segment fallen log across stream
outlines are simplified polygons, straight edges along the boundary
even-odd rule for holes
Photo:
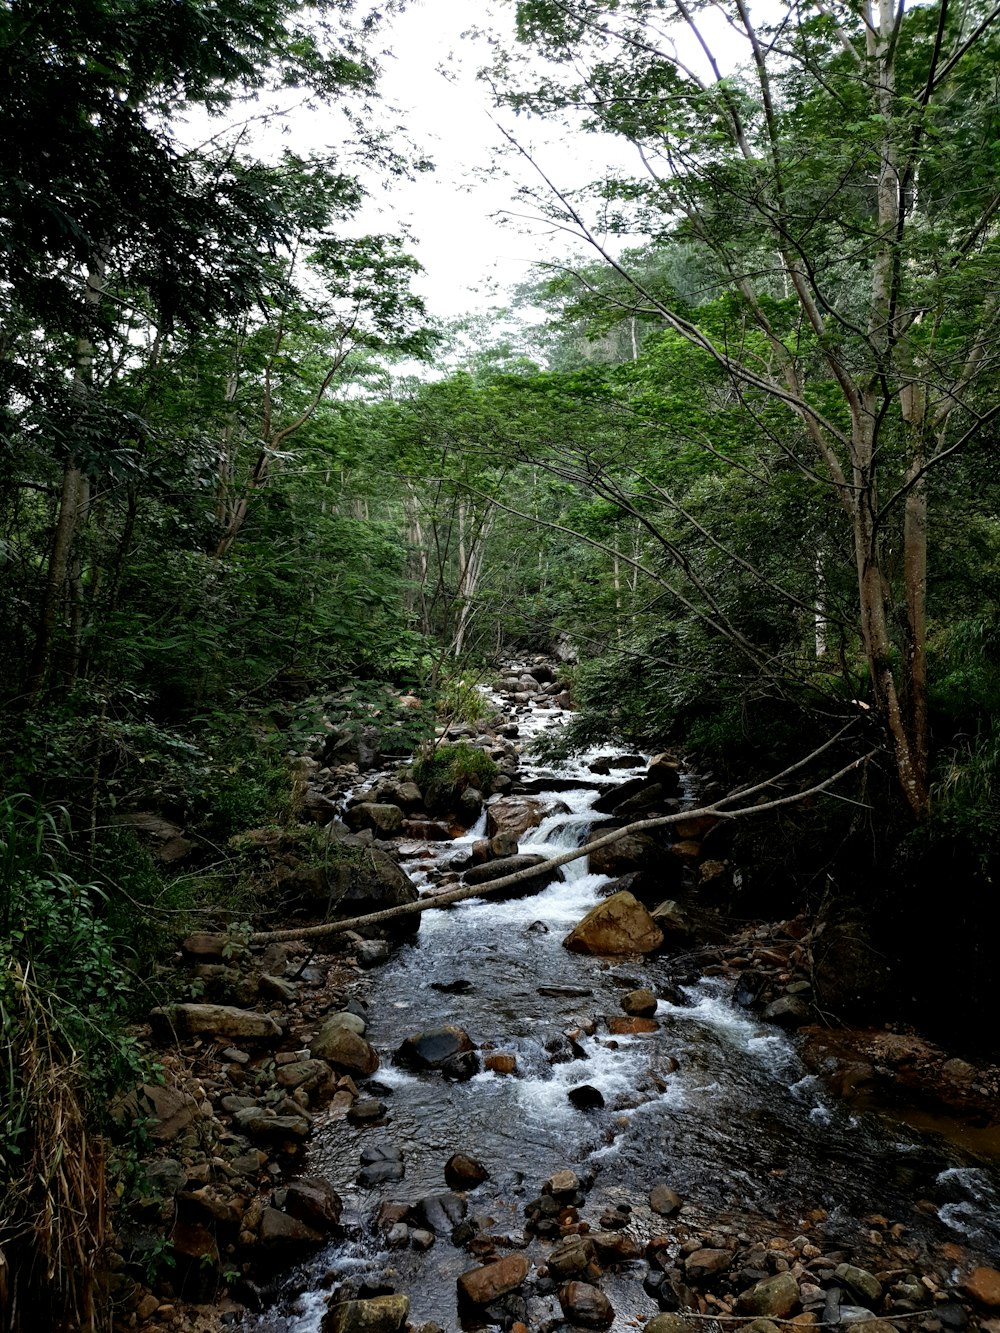
[[[250,943],[257,944],[326,938],[413,914],[446,907],[464,900],[483,897],[538,877],[548,870],[555,869],[633,834],[666,827],[684,820],[706,816],[729,820],[762,813],[798,802],[826,790],[879,753],[875,749],[855,759],[823,780],[797,792],[735,809],[725,808],[735,801],[745,801],[801,770],[836,743],[844,733],[844,729],[801,760],[763,782],[739,789],[705,806],[634,822],[579,847],[486,884],[462,887],[432,897],[348,919],[307,926],[257,932],[250,937]]]

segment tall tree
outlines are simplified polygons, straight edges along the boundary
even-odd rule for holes
[[[682,240],[702,252],[727,296],[724,320],[708,323],[685,303],[658,292],[602,242],[583,202],[543,174],[548,211],[587,239],[630,288],[636,314],[658,318],[721,367],[750,417],[763,421],[776,403],[787,416],[782,445],[803,470],[821,478],[835,497],[851,541],[855,571],[855,610],[876,714],[885,726],[902,791],[915,818],[924,817],[930,803],[926,633],[929,488],[938,469],[983,441],[1000,406],[993,391],[997,321],[996,99],[982,96],[1000,53],[1000,8],[848,3],[790,4],[777,20],[754,16],[745,0],[723,0],[716,6],[745,63],[733,71],[704,31],[704,6],[676,0],[523,0],[515,4],[518,38],[546,56],[546,76],[515,88],[510,60],[501,67],[508,103],[626,138],[638,151],[639,175],[609,178],[594,189],[603,219],[662,241]]]

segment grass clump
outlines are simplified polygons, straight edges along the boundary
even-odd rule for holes
[[[498,771],[497,765],[484,751],[464,742],[453,744],[443,744],[424,752],[413,764],[413,778],[422,791],[427,809],[448,809],[467,789],[474,788],[484,792],[488,791]]]

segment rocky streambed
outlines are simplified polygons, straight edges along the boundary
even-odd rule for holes
[[[474,899],[395,924],[388,938],[339,938],[317,950],[282,943],[227,959],[220,936],[193,937],[186,947],[212,999],[155,1016],[180,1034],[174,1086],[148,1091],[161,1152],[149,1171],[156,1186],[132,1210],[169,1226],[176,1267],[133,1301],[124,1322],[197,1327],[190,1301],[230,1292],[216,1313],[249,1333],[392,1333],[397,1330],[608,1328],[693,1333],[709,1319],[766,1333],[785,1327],[867,1325],[866,1333],[977,1328],[1000,1333],[1000,1189],[989,1129],[995,1117],[995,1071],[972,1068],[906,1033],[830,1034],[814,1021],[810,932],[802,920],[732,928],[705,905],[733,868],[712,857],[707,828],[692,821],[671,839],[631,838],[614,853],[573,862],[514,899]],[[313,763],[315,810],[323,799],[334,870],[320,875],[276,839],[258,838],[289,904],[307,912],[325,892],[346,915],[502,873],[515,858],[552,856],[621,821],[694,803],[685,776],[668,756],[593,754],[555,772],[536,766],[520,747],[541,727],[556,725],[565,703],[555,671],[512,675],[490,726],[465,731],[500,762],[494,793],[464,792],[462,808],[435,815],[408,782],[388,773],[340,790],[354,775]],[[931,1115],[895,1093],[943,1087],[953,1107]]]

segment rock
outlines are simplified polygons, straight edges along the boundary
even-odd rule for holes
[[[375,1098],[359,1098],[352,1105],[348,1111],[346,1117],[349,1122],[356,1124],[369,1124],[384,1118],[387,1109],[385,1103]]]
[[[444,1172],[446,1182],[452,1190],[472,1190],[490,1178],[488,1169],[477,1159],[462,1153],[455,1153],[445,1165]]]
[[[501,798],[491,803],[487,809],[486,835],[489,840],[500,834],[513,834],[517,839],[531,828],[540,825],[549,808],[541,801],[531,797],[512,796]]]
[[[606,1103],[602,1093],[596,1088],[588,1084],[584,1084],[570,1089],[567,1094],[569,1102],[580,1110],[602,1109]]]
[[[331,1232],[337,1228],[340,1222],[343,1206],[340,1197],[330,1182],[323,1177],[306,1177],[291,1181],[286,1190],[284,1208],[288,1213],[320,1231]]]
[[[811,1006],[806,1002],[797,996],[784,995],[776,999],[764,1009],[763,1018],[785,1028],[794,1028],[809,1023],[813,1018]]]
[[[339,1026],[347,1029],[359,1036],[364,1036],[368,1025],[363,1017],[349,1010],[342,1010],[326,1017],[323,1024],[323,1030],[330,1029]]]
[[[480,1066],[479,1056],[474,1050],[453,1055],[444,1061],[440,1066],[440,1070],[445,1080],[460,1081],[467,1081],[473,1077],[479,1072]]]
[[[329,866],[324,866],[322,896],[326,899],[333,898],[337,905],[337,914],[342,917],[354,917],[389,908],[415,903],[419,896],[417,888],[396,862],[383,851],[371,846],[353,854],[354,859],[339,861],[335,856],[331,856]],[[417,933],[421,923],[421,913],[411,913],[385,922],[379,928],[380,932],[393,939],[406,939]]]
[[[404,1295],[385,1295],[362,1300],[355,1300],[339,1303],[328,1308],[321,1323],[321,1333],[401,1333],[409,1312],[409,1298]]]
[[[1000,1309],[1000,1272],[991,1267],[977,1267],[959,1283],[961,1292],[977,1304],[988,1309]]]
[[[647,778],[663,786],[670,795],[677,795],[680,790],[680,783],[681,765],[675,757],[665,751],[654,756],[649,760],[646,770]]]
[[[598,903],[563,941],[564,947],[576,952],[604,955],[652,952],[663,944],[664,936],[646,909],[629,892],[620,892]]]
[[[357,1183],[364,1188],[372,1188],[378,1184],[398,1182],[403,1179],[405,1172],[404,1164],[400,1161],[386,1160],[379,1160],[363,1167],[357,1178]]]
[[[574,1277],[587,1275],[590,1265],[595,1263],[597,1258],[595,1243],[589,1236],[577,1235],[570,1235],[558,1243],[549,1254],[546,1264],[552,1277],[561,1281]]]
[[[340,1022],[339,1015],[333,1020],[325,1023],[309,1045],[310,1054],[314,1060],[323,1060],[340,1069],[367,1076],[377,1071],[380,1063],[378,1054],[366,1040]]]
[[[613,878],[640,871],[655,870],[659,879],[661,871],[669,878],[669,883],[661,885],[661,890],[680,882],[680,868],[673,869],[665,856],[663,847],[653,834],[641,832],[626,835],[603,847],[597,847],[588,854],[588,868],[593,873],[605,874]],[[586,840],[588,844],[606,836],[608,831],[599,826]]]
[[[234,1117],[234,1123],[238,1130],[253,1139],[268,1142],[283,1141],[287,1139],[305,1139],[311,1131],[311,1121],[304,1115],[270,1115],[261,1107],[249,1107],[237,1112]]]
[[[419,1201],[415,1210],[419,1218],[425,1223],[427,1228],[436,1234],[449,1234],[451,1230],[465,1219],[467,1208],[465,1199],[452,1191],[435,1195],[427,1196]]]
[[[170,1241],[176,1254],[185,1258],[206,1266],[218,1264],[220,1255],[217,1241],[213,1231],[200,1221],[178,1217],[170,1233]]]
[[[851,1264],[843,1263],[835,1268],[834,1277],[839,1284],[847,1289],[848,1293],[861,1303],[873,1307],[880,1300],[882,1293],[881,1283],[869,1272]]]
[[[179,1213],[202,1222],[217,1230],[228,1230],[233,1233],[238,1229],[243,1215],[243,1203],[225,1186],[204,1185],[200,1189],[184,1191],[177,1195]]]
[[[564,1168],[557,1171],[543,1184],[542,1193],[556,1200],[567,1199],[579,1192],[581,1188],[581,1181],[575,1172],[568,1168]]]
[[[704,1248],[695,1251],[685,1259],[685,1274],[690,1281],[700,1283],[728,1270],[733,1262],[733,1254],[728,1250],[709,1248]]]
[[[150,1137],[160,1143],[170,1142],[203,1115],[198,1100],[190,1094],[174,1087],[146,1084],[141,1087],[138,1094],[130,1103],[129,1108],[137,1118],[146,1119]]]
[[[512,1075],[517,1072],[517,1062],[515,1054],[495,1052],[487,1055],[483,1062],[486,1069],[501,1076]]]
[[[655,994],[647,988],[641,988],[630,992],[622,998],[622,1009],[626,1015],[641,1017],[651,1017],[655,1015],[657,1006],[657,1000]]]
[[[695,1333],[702,1321],[698,1320],[686,1319],[683,1315],[675,1313],[664,1313],[655,1316],[644,1325],[644,1333]]]
[[[532,867],[546,867],[549,858],[536,854],[523,854],[490,861],[466,871],[464,878],[465,884],[472,886],[490,883],[509,875],[527,870]],[[540,869],[538,873],[498,893],[491,893],[492,897],[500,900],[526,896],[540,891],[551,883],[561,882],[564,877],[560,867],[552,869]]]
[[[664,1183],[657,1183],[651,1189],[649,1195],[649,1206],[657,1215],[669,1217],[675,1215],[683,1205],[682,1197]]]
[[[144,1165],[145,1187],[152,1191],[154,1195],[161,1197],[171,1197],[184,1188],[187,1182],[187,1171],[179,1161],[171,1158],[161,1158]]]
[[[530,1265],[524,1254],[510,1254],[495,1262],[467,1271],[458,1278],[459,1299],[477,1306],[487,1305],[520,1286],[527,1276]]]
[[[451,1024],[446,1024],[438,1028],[422,1031],[407,1037],[397,1050],[394,1059],[397,1064],[413,1070],[440,1069],[451,1057],[474,1051],[474,1044],[468,1034],[461,1028]]]
[[[508,858],[517,854],[519,842],[518,835],[511,831],[505,831],[486,841],[486,846],[489,858],[498,859]]]
[[[271,1251],[278,1251],[286,1255],[291,1251],[305,1251],[323,1242],[323,1236],[318,1232],[301,1220],[273,1207],[265,1207],[261,1215],[258,1236],[261,1245]]]
[[[657,1021],[650,1018],[626,1017],[613,1017],[608,1020],[608,1030],[611,1035],[650,1035],[659,1031]]]
[[[276,1081],[279,1086],[292,1090],[301,1087],[308,1092],[327,1079],[332,1078],[331,1068],[324,1060],[310,1059],[280,1066],[276,1072]]]
[[[391,837],[401,830],[404,818],[402,810],[397,805],[371,802],[364,802],[353,806],[346,812],[345,821],[353,830],[368,828],[385,837]]]
[[[604,1329],[609,1328],[614,1321],[614,1310],[609,1300],[599,1288],[580,1281],[571,1281],[559,1290],[559,1301],[566,1318],[572,1323],[585,1328]]]
[[[272,1040],[282,1036],[282,1030],[278,1023],[268,1015],[224,1005],[187,1003],[154,1008],[150,1014],[150,1021],[157,1037],[168,1040],[176,1036],[206,1036],[224,1040],[241,1039]]]
[[[738,1314],[751,1317],[786,1318],[795,1310],[799,1303],[799,1289],[797,1279],[789,1272],[784,1272],[758,1282],[738,1295],[736,1306]]]
[[[661,782],[652,782],[614,807],[612,813],[615,819],[635,820],[648,817],[666,810],[676,790]]]
[[[183,940],[181,947],[185,956],[188,960],[200,962],[213,961],[221,962],[243,951],[236,939],[224,933],[214,932],[194,932]]]
[[[673,945],[683,945],[689,941],[693,933],[690,918],[675,900],[666,900],[659,903],[652,912],[652,917],[657,926],[662,930],[667,943]]]

